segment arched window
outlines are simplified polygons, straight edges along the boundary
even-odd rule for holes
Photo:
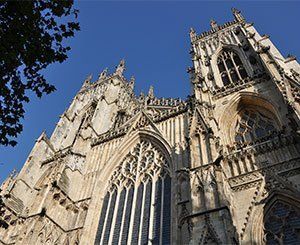
[[[230,84],[230,83],[234,84],[238,83],[239,80],[243,80],[244,79],[248,76],[246,71],[239,56],[238,55],[235,51],[227,49],[225,49],[219,56],[217,60],[218,70],[219,68],[220,75],[225,86]]]
[[[280,200],[275,202],[268,212],[265,217],[264,225],[265,231],[264,239],[267,244],[296,244],[294,245],[300,244],[300,211],[298,207],[290,205],[289,203]]]
[[[269,117],[265,115],[261,112],[257,110],[251,109],[244,109],[238,114],[235,127],[235,141],[239,143],[243,143],[248,144],[254,141],[265,138],[265,137],[269,136],[276,131],[275,124],[274,126],[274,121]]]
[[[102,208],[96,237],[95,244],[148,244],[151,240],[153,244],[171,244],[171,181],[169,164],[162,152],[158,149],[149,141],[141,140],[129,153],[115,170],[110,178],[109,187],[102,204]]]

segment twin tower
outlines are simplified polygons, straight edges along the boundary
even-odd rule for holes
[[[134,91],[134,78],[127,80],[124,76],[125,62],[121,61],[114,72],[110,74],[105,69],[93,83],[88,77],[68,109],[63,113],[51,137],[41,133],[20,173],[10,175],[1,187],[0,222],[0,244],[141,244],[300,244],[300,148],[299,144],[300,108],[300,67],[294,56],[283,57],[270,40],[268,35],[260,35],[251,23],[247,23],[239,10],[232,9],[234,20],[221,25],[212,20],[210,30],[199,35],[194,30],[190,29],[192,67],[188,69],[192,88],[192,94],[185,100],[156,97],[152,87],[147,95],[135,96]]]

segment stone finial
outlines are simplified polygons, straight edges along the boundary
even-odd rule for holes
[[[231,10],[234,16],[235,20],[243,22],[245,21],[245,19],[241,13],[241,11],[237,10],[239,9],[233,8]]]
[[[134,89],[135,82],[135,78],[136,77],[132,76],[129,82],[129,86],[133,89]]]
[[[88,76],[87,77],[84,82],[82,86],[82,87],[86,87],[90,85],[92,77],[92,74],[91,74]]]
[[[46,130],[43,130],[39,138],[39,139],[43,139],[47,137]]]
[[[139,96],[139,100],[142,101],[144,101],[145,97],[144,93],[142,91]]]
[[[125,70],[125,61],[126,60],[122,59],[119,64],[116,68],[116,72],[115,73],[121,76],[122,76]]]
[[[10,174],[10,176],[8,177],[14,178],[16,176],[17,172],[15,168],[14,168]]]
[[[195,40],[197,35],[194,29],[192,28],[190,28],[190,32],[189,33],[191,41],[194,41]]]
[[[154,90],[153,86],[150,86],[148,93],[148,97],[153,98],[154,98]]]
[[[218,26],[217,22],[213,19],[210,21],[210,25],[212,29],[217,29],[218,27]]]
[[[109,68],[105,68],[99,75],[98,80],[102,80],[106,78],[107,77],[108,69]]]

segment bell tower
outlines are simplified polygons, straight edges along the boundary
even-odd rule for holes
[[[300,140],[299,136],[300,94],[300,67],[294,56],[283,57],[271,41],[268,35],[260,35],[251,23],[247,22],[239,10],[232,8],[233,20],[221,25],[215,20],[210,20],[210,30],[198,35],[194,29],[190,30],[192,65],[189,69],[192,93],[186,100],[157,97],[152,85],[147,94],[135,95],[134,90],[135,78],[128,80],[124,77],[125,63],[123,59],[111,75],[105,68],[95,82],[89,75],[67,109],[62,115],[50,138],[43,132],[39,137],[20,172],[11,174],[0,187],[0,244],[159,244],[248,244],[300,244]]]
[[[284,238],[297,241],[296,234],[286,234],[287,230],[282,226],[281,237],[270,227],[265,229],[265,234],[255,232],[263,232],[262,227],[266,227],[268,218],[268,212],[265,205],[269,205],[272,196],[275,196],[275,205],[285,205],[293,210],[298,208],[290,204],[290,200],[299,195],[299,186],[295,176],[299,167],[299,105],[300,67],[294,56],[283,57],[271,41],[269,35],[260,35],[252,23],[248,23],[240,11],[232,8],[233,20],[221,25],[214,20],[210,22],[211,29],[198,35],[194,29],[190,29],[192,67],[188,69],[192,88],[192,99],[194,107],[190,128],[192,209],[195,214],[191,220],[193,228],[192,242],[208,240],[214,244],[220,242],[228,244],[239,243],[251,243],[260,244],[273,241],[284,242]],[[282,203],[278,201],[287,191],[289,196]],[[294,162],[287,167],[288,163]]]

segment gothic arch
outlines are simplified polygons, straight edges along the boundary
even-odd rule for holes
[[[171,154],[171,147],[167,141],[159,134],[156,132],[144,129],[136,132],[135,132],[126,139],[125,138],[116,151],[116,152],[108,161],[105,165],[104,169],[102,169],[102,173],[100,177],[100,180],[103,184],[107,178],[108,175],[109,177],[112,173],[114,168],[121,162],[124,157],[128,153],[128,149],[130,149],[141,139],[145,139],[150,141],[163,153],[170,165],[171,173],[171,175],[174,170],[174,167],[172,163]]]
[[[276,128],[278,129],[282,128],[283,123],[282,122],[282,118],[281,114],[271,101],[267,99],[262,96],[252,92],[240,92],[230,99],[230,103],[224,108],[223,112],[219,118],[218,122],[220,126],[224,141],[224,145],[231,145],[235,142],[233,130],[234,130],[234,120],[236,120],[238,113],[247,108],[259,111],[259,112],[266,113],[274,122]]]
[[[102,183],[102,189],[99,193],[103,200],[102,202],[101,213],[97,229],[95,244],[117,243],[119,241],[127,241],[134,244],[140,241],[143,245],[150,239],[167,244],[171,243],[171,220],[172,212],[171,205],[173,197],[171,189],[174,188],[172,176],[172,167],[170,153],[170,149],[166,142],[161,140],[159,135],[154,132],[145,130],[142,130],[135,133],[124,142],[119,148],[118,152],[106,163],[106,167],[101,175],[99,183]]]
[[[45,166],[45,169],[44,169],[42,174],[36,182],[34,186],[35,189],[41,189],[45,186],[43,185],[48,185],[49,183],[49,179],[52,173],[55,168],[54,164],[49,166],[45,165],[41,167],[43,168]]]
[[[221,77],[219,73],[218,65],[217,64],[217,60],[220,54],[225,50],[233,50],[239,57],[249,77],[252,77],[253,75],[253,70],[250,65],[247,61],[247,58],[243,51],[242,52],[241,48],[236,45],[230,44],[226,44],[222,42],[220,42],[218,47],[214,54],[211,57],[211,62],[212,66],[213,74],[218,74],[215,76],[216,84],[220,87],[224,86],[223,85],[223,83]]]
[[[269,196],[264,202],[265,204],[259,205],[256,209],[252,216],[252,219],[248,221],[251,223],[249,234],[249,241],[245,241],[254,244],[269,244],[267,241],[268,227],[269,218],[277,204],[285,206],[284,205],[291,208],[288,210],[275,210],[284,216],[289,217],[290,215],[288,212],[297,210],[297,217],[293,213],[293,218],[297,218],[298,243],[300,240],[299,228],[300,226],[300,203],[299,198],[289,193],[274,191]],[[272,220],[271,224],[276,225],[274,221]],[[282,244],[291,244],[286,242]],[[289,224],[289,222],[285,222],[285,224]],[[275,228],[279,229],[279,225]]]

